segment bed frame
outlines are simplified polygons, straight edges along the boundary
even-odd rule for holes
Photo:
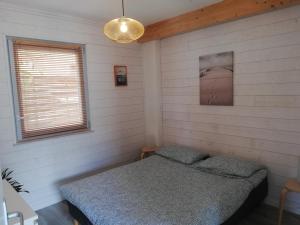
[[[258,186],[251,191],[248,197],[241,207],[225,222],[220,225],[234,225],[247,215],[256,207],[263,202],[263,201],[267,195],[268,191],[268,182],[266,177]],[[71,215],[74,219],[74,225],[93,225],[85,215],[75,206],[69,202],[67,200],[68,208],[69,206],[69,211]]]

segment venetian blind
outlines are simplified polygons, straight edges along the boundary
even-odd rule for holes
[[[55,43],[40,41],[13,40],[13,49],[16,80],[16,87],[18,96],[19,118],[22,139],[37,137],[45,135],[57,134],[57,133],[87,129],[87,116],[84,86],[84,79],[83,64],[82,47],[79,45]]]

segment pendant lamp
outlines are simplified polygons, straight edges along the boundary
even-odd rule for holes
[[[140,38],[144,33],[144,28],[143,24],[136,20],[126,17],[125,16],[124,4],[124,0],[122,0],[122,6],[123,16],[119,18],[114,19],[105,24],[104,29],[104,34],[110,39],[116,42],[121,43],[129,43],[134,41]]]

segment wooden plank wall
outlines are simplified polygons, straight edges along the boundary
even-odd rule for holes
[[[161,57],[163,104],[163,130],[165,143],[175,143],[199,147],[214,154],[219,153],[232,154],[259,161],[268,166],[270,173],[270,193],[266,202],[274,205],[278,203],[280,189],[288,177],[297,177],[298,158],[300,154],[300,6],[293,7],[208,28],[176,36],[162,40]],[[199,106],[199,66],[198,57],[202,55],[217,53],[226,51],[235,51],[234,94],[234,107],[210,106]],[[288,208],[295,212],[300,213],[300,197],[292,193],[289,197]]]
[[[135,158],[138,154],[139,149],[144,145],[144,116],[142,62],[141,45],[117,45],[106,39],[100,28],[104,25],[81,19],[22,8],[7,4],[1,3],[0,8],[0,133],[0,158],[3,167],[8,167],[15,170],[15,178],[26,186],[30,193],[23,195],[34,209],[39,209],[57,202],[61,200],[58,188],[60,182],[67,178],[123,161]],[[15,144],[15,134],[12,102],[5,35],[61,41],[86,44],[89,94],[92,133],[79,134],[27,143]],[[128,71],[129,87],[114,88],[113,69],[113,64],[128,64]]]

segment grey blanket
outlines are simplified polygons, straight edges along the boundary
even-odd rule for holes
[[[253,188],[261,182],[266,177],[266,170],[260,170],[249,178],[241,179],[230,178],[206,173],[185,165],[157,156],[153,156],[146,159],[68,184],[61,187],[61,192],[64,198],[80,209],[89,219],[95,225],[219,225],[226,221],[242,204],[246,199]]]

